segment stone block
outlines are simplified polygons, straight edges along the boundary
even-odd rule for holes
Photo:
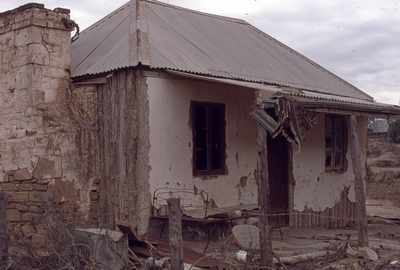
[[[42,44],[38,44],[34,43],[29,45],[29,49],[30,63],[32,64],[45,65],[49,65],[50,63],[50,57],[48,49]]]
[[[27,28],[24,28],[15,31],[15,46],[19,46],[28,45],[31,41],[31,34],[29,30],[31,29]],[[19,20],[23,20],[22,18]]]
[[[21,221],[21,214],[18,210],[14,209],[8,209],[6,214],[7,218],[8,221],[13,222],[17,222]]]
[[[39,90],[32,90],[32,100],[33,105],[36,105],[44,103],[45,99],[45,93],[43,91]]]
[[[25,191],[20,191],[22,192],[16,192],[10,193],[10,196],[9,201],[12,202],[28,202],[29,200],[29,193]]]
[[[41,202],[45,200],[45,193],[43,192],[33,191],[31,192],[30,192],[29,196],[29,200],[33,202]]]
[[[3,182],[1,183],[0,184],[0,190],[5,191],[17,191],[17,187],[16,183]],[[6,176],[8,180],[8,175],[6,175]]]
[[[26,65],[30,63],[30,60],[28,46],[20,46],[15,48],[15,55],[12,59],[12,64],[11,62],[12,67],[17,68],[22,67],[20,66]]]
[[[50,178],[54,178],[57,173],[56,170],[56,165],[54,160],[50,160],[46,158],[42,157],[40,157],[33,171],[33,177],[39,180],[42,179]]]
[[[42,43],[43,41],[43,28],[39,27],[34,27],[34,26],[29,28],[30,32],[30,39],[31,43]]]
[[[33,185],[30,183],[21,183],[23,184],[19,184],[19,190],[24,191],[33,191]]]
[[[32,237],[32,246],[35,248],[41,248],[46,246],[46,237],[44,235],[40,234],[33,234]]]
[[[35,230],[33,226],[29,224],[26,224],[22,226],[21,229],[22,232],[25,237],[29,237],[36,232],[35,231]]]
[[[27,202],[23,202],[23,203],[16,204],[16,209],[20,211],[21,212],[25,212],[29,211],[29,207]]]
[[[97,201],[99,198],[98,192],[96,191],[91,191],[90,194],[90,200],[93,201]]]
[[[33,184],[33,189],[36,191],[46,192],[48,190],[48,186],[47,183],[41,183],[43,184],[38,183],[34,183],[36,184]]]
[[[23,89],[29,89],[31,85],[32,79],[32,77],[33,67],[29,65],[24,65],[26,66],[19,67],[16,71],[16,81],[15,88],[16,90]]]
[[[33,213],[40,214],[42,214],[44,212],[43,208],[37,205],[30,205],[29,207],[29,211]]]
[[[14,179],[17,180],[29,180],[33,178],[32,175],[27,168],[22,168],[24,169],[19,169],[14,172]]]
[[[30,222],[37,221],[40,217],[40,215],[35,213],[27,212],[26,213],[22,213],[21,220],[25,222]]]

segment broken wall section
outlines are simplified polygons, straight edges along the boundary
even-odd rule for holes
[[[0,162],[0,191],[5,191],[12,197],[7,218],[11,219],[10,227],[14,227],[15,223],[28,224],[32,221],[31,215],[44,210],[41,206],[45,201],[44,195],[50,190],[55,194],[55,200],[65,213],[68,221],[73,222],[86,218],[85,208],[89,205],[89,200],[80,194],[88,193],[83,190],[85,179],[80,178],[79,152],[77,146],[77,137],[79,126],[73,116],[70,104],[72,100],[69,89],[70,69],[70,35],[72,23],[69,18],[69,11],[64,9],[50,10],[39,4],[29,4],[0,14]],[[35,209],[36,204],[40,209]]]

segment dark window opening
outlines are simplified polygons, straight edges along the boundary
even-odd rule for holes
[[[200,175],[220,175],[226,173],[225,158],[225,104],[214,103],[192,102],[191,106],[193,138],[193,172],[195,176]]]
[[[335,115],[326,115],[325,128],[325,161],[326,171],[342,172],[346,171],[347,167],[346,155],[347,153],[347,136],[348,134],[347,129],[346,120],[345,116]]]

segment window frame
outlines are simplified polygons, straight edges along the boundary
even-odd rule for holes
[[[191,101],[190,111],[192,134],[192,164],[193,176],[197,177],[200,176],[218,176],[227,174],[226,159],[226,107],[224,103],[210,102],[195,101]],[[222,147],[220,161],[218,161],[222,163],[222,167],[217,169],[208,168],[204,170],[197,167],[198,151],[196,145],[197,141],[198,131],[196,128],[195,117],[195,108],[200,106],[209,110],[209,108],[218,108],[222,110],[222,129],[221,134],[220,143]],[[207,156],[210,156],[211,147],[207,142]],[[206,124],[208,131],[210,128],[210,124],[208,120]],[[209,134],[206,138],[210,140]],[[207,161],[208,167],[211,164]],[[213,116],[205,116],[208,118]],[[213,133],[209,132],[208,134]]]
[[[325,114],[325,149],[325,171],[332,173],[343,173],[347,171],[348,163],[346,158],[348,150],[348,127],[347,120],[346,116],[342,115],[332,114]],[[336,164],[338,155],[340,155],[340,164]],[[328,142],[329,137],[331,141],[329,147]],[[327,161],[329,155],[330,159],[329,165]],[[338,146],[339,142],[341,145]]]

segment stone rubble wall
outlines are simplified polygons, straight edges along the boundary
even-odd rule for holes
[[[10,229],[11,243],[15,243],[16,241],[31,238],[32,244],[36,247],[45,247],[45,241],[42,236],[45,228],[39,224],[41,219],[46,212],[47,206],[46,202],[48,187],[48,183],[44,181],[33,179],[25,179],[26,176],[17,171],[16,174],[11,177],[9,181],[3,182],[0,183],[0,190],[7,192],[9,194],[8,198],[7,217]]]
[[[0,14],[0,191],[8,192],[10,199],[8,218],[12,229],[27,226],[44,211],[47,193],[51,193],[56,203],[65,215],[66,221],[73,223],[96,223],[95,215],[88,213],[95,208],[97,194],[94,161],[89,161],[95,159],[94,141],[95,127],[87,128],[80,118],[87,108],[82,107],[94,103],[87,99],[82,100],[82,96],[73,94],[70,88],[71,36],[72,30],[68,10],[59,8],[50,10],[39,4],[29,4]]]

